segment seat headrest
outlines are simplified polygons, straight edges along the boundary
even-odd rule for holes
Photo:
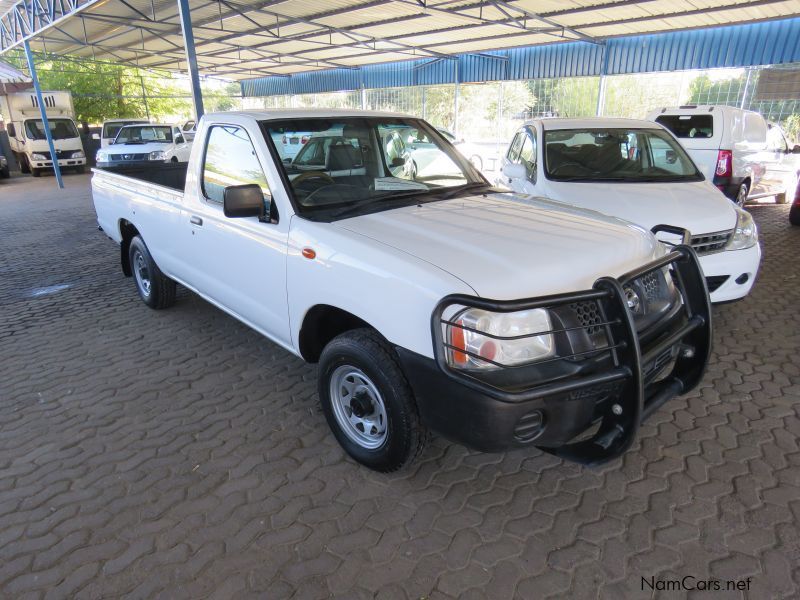
[[[351,170],[361,166],[360,158],[358,154],[358,150],[349,143],[344,143],[340,144],[332,144],[329,149],[328,168],[330,171],[341,170]]]

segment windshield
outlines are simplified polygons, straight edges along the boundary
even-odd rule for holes
[[[666,131],[659,129],[605,129],[553,130],[544,132],[546,172],[548,179],[558,181],[611,181],[634,182],[684,181],[699,181],[704,179],[685,151]]]
[[[141,126],[128,126],[121,128],[113,143],[116,144],[135,144],[158,143],[171,143],[173,138],[172,135],[172,128],[169,126],[163,126],[143,125]]]
[[[49,118],[48,121],[51,134],[54,140],[67,139],[79,137],[77,130],[71,119],[57,118]],[[42,120],[40,119],[31,119],[25,121],[25,125],[26,137],[31,140],[45,140],[46,136]]]
[[[314,215],[320,218],[341,218],[416,203],[446,199],[465,190],[489,184],[433,128],[423,121],[411,118],[386,118],[355,117],[351,118],[317,118],[262,122],[267,136],[289,183],[298,212],[307,216]],[[308,137],[295,156],[280,140]]]
[[[104,123],[102,133],[102,138],[107,138],[114,139],[122,127],[130,124],[134,124],[146,122],[147,121],[139,121],[134,120],[130,121],[118,122]]]

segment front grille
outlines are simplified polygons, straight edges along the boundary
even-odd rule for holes
[[[719,276],[710,276],[706,277],[706,281],[709,293],[712,293],[718,289],[728,280],[729,276],[725,275]]]
[[[127,161],[138,160],[147,160],[149,154],[143,153],[138,153],[136,154],[132,153],[130,154],[113,154],[109,155],[111,162]]]
[[[691,245],[698,255],[703,255],[723,250],[733,233],[733,229],[725,231],[694,236],[691,238]]]
[[[575,313],[581,326],[585,327],[586,333],[591,335],[601,330],[599,324],[603,322],[597,303],[593,301],[584,301],[586,302],[573,303],[569,305]]]
[[[656,272],[650,272],[638,279],[638,281],[645,293],[646,298],[648,302],[653,302],[661,297],[661,280]]]
[[[73,150],[57,150],[56,155],[58,159],[66,159],[72,157]],[[35,152],[44,156],[45,156],[45,160],[51,160],[51,154],[48,150],[43,152]]]

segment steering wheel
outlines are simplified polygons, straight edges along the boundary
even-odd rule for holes
[[[294,187],[299,183],[307,179],[318,178],[324,179],[328,181],[331,185],[336,183],[334,179],[326,173],[321,171],[305,171],[291,182]]]

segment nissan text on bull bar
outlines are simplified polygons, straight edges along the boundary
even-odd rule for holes
[[[711,318],[708,291],[687,231],[659,225],[667,233],[678,233],[684,242],[669,248],[643,227],[586,209],[495,189],[431,124],[407,115],[348,110],[219,112],[201,117],[187,164],[110,165],[93,171],[92,192],[100,229],[118,245],[122,271],[133,279],[140,298],[152,309],[173,306],[178,282],[307,362],[318,363],[318,392],[323,414],[339,444],[353,459],[377,471],[395,471],[421,454],[430,430],[484,452],[536,447],[590,465],[618,456],[630,446],[643,419],[671,397],[689,391],[700,381],[710,354]],[[398,145],[399,132],[413,129],[425,148],[425,165]],[[309,137],[297,155],[286,155],[283,138]]]

